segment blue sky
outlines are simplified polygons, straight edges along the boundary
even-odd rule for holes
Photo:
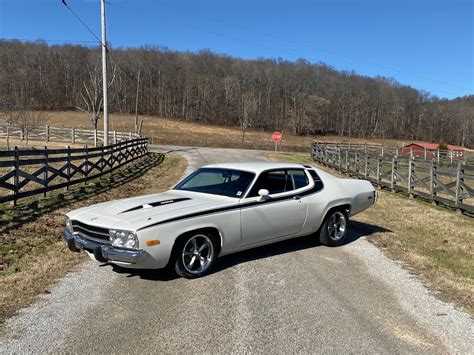
[[[340,70],[353,70],[362,75],[374,76],[379,75],[392,77],[404,84],[428,91],[440,97],[452,98],[474,93],[474,0],[257,0],[108,0],[108,38],[114,47],[140,46],[145,44],[162,45],[171,49],[196,51],[206,49],[244,58],[282,58],[292,60],[304,58],[312,62],[322,61]],[[40,39],[66,41],[89,41],[94,39],[62,4],[60,0],[0,0],[0,38]],[[100,35],[100,0],[67,0],[70,5],[96,33]]]

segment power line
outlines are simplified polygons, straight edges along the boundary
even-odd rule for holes
[[[105,47],[106,50],[109,55],[113,60],[114,61],[116,66],[124,73],[132,79],[135,80],[135,78],[128,73],[120,64],[119,62],[111,52],[108,47],[107,44],[102,42],[98,37],[74,10],[67,4],[66,0],[61,0],[61,1],[71,12],[80,22],[97,41],[100,45]],[[96,43],[96,41],[90,41],[88,42]]]
[[[99,43],[103,46],[107,48],[106,44],[102,42],[102,41],[90,28],[72,8],[67,4],[66,0],[61,0],[61,1],[66,7],[76,18]]]
[[[58,43],[97,43],[96,41],[88,40],[69,40],[51,39],[47,39],[39,38],[35,39],[21,38],[2,38],[2,40],[4,40],[11,41],[16,40],[24,42],[37,42]]]
[[[427,81],[453,87],[459,89],[468,91],[468,89],[454,84],[438,80],[425,77],[418,74],[406,72],[394,67],[384,65],[371,61],[363,60],[349,56],[345,54],[337,53],[323,49],[314,47],[300,42],[288,39],[264,32],[260,32],[260,34],[280,41],[289,43],[300,47],[304,47],[310,49],[347,59],[359,63],[372,65],[377,67],[413,77]],[[214,20],[215,23],[225,24],[240,29],[244,29],[244,27],[234,24],[226,22],[219,21]]]

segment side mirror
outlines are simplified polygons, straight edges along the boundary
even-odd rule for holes
[[[260,196],[258,201],[264,201],[268,196],[269,195],[269,191],[266,189],[261,189],[258,191],[258,195]]]

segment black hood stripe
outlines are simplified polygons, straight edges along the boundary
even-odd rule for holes
[[[315,181],[315,184],[312,188],[302,192],[280,197],[274,198],[270,198],[264,201],[254,201],[250,203],[241,205],[242,204],[238,204],[219,208],[202,211],[180,216],[172,218],[148,225],[144,227],[137,229],[137,231],[143,230],[148,228],[167,223],[169,223],[184,219],[199,217],[205,215],[226,212],[231,210],[248,208],[260,205],[280,202],[293,199],[296,197],[305,197],[316,193],[322,190],[323,186],[322,182]]]
[[[127,213],[133,211],[143,209],[144,204],[145,205],[149,205],[153,207],[159,207],[157,206],[167,205],[171,204],[188,200],[191,200],[191,198],[177,198],[175,199],[170,199],[159,201],[156,202],[143,204],[118,213],[119,214]]]

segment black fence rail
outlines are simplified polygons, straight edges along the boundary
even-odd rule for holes
[[[16,204],[18,199],[40,194],[46,195],[47,192],[63,188],[92,179],[97,178],[147,154],[148,148],[146,138],[138,138],[103,147],[90,148],[44,149],[17,149],[6,151],[0,151],[0,203],[12,201]]]
[[[396,154],[382,155],[378,150],[370,150],[352,149],[347,145],[342,146],[336,143],[325,143],[315,142],[312,147],[312,157],[315,161],[348,174],[371,181],[375,185],[389,188],[393,191],[406,193],[410,196],[419,196],[436,204],[441,204],[455,208],[459,211],[474,214],[474,163],[467,160],[465,155],[460,159],[438,159],[439,155],[429,159],[423,154],[422,158],[411,154],[402,157]]]

